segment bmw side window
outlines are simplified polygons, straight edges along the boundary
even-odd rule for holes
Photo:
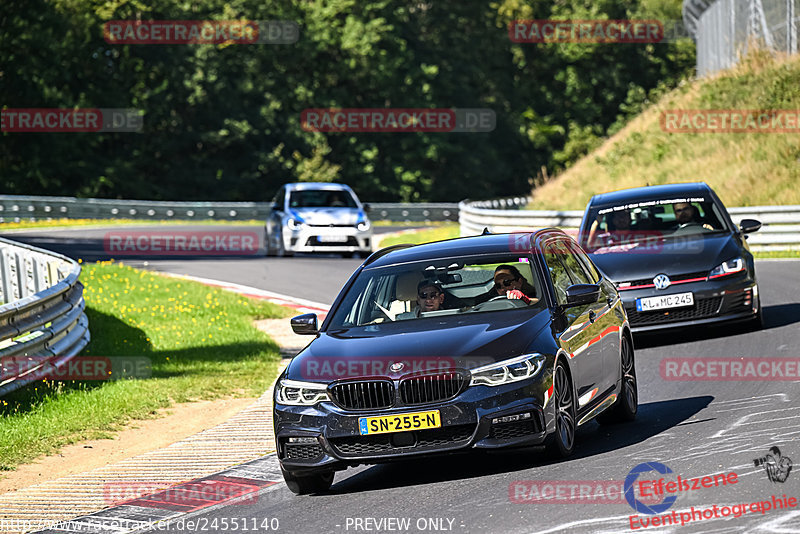
[[[570,242],[569,247],[572,253],[582,267],[585,274],[588,278],[590,283],[596,284],[600,281],[601,277],[588,258],[582,251],[572,244]]]
[[[575,251],[565,242],[558,242],[556,245],[559,255],[565,266],[568,274],[573,284],[588,284],[592,283],[589,276],[579,262],[575,255]]]
[[[572,283],[571,279],[559,257],[563,254],[555,242],[546,246],[544,250],[544,257],[555,292],[557,303],[561,305],[566,304],[566,290]]]

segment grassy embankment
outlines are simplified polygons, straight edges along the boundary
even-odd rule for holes
[[[529,209],[582,209],[593,194],[631,187],[678,182],[705,181],[716,191],[726,206],[790,205],[800,203],[800,134],[774,133],[670,133],[663,131],[660,122],[661,113],[670,110],[712,109],[759,110],[800,110],[800,58],[776,59],[762,51],[746,57],[740,66],[711,78],[692,81],[667,94],[592,153],[583,158],[572,167],[535,190]],[[794,125],[799,133],[800,125]]]
[[[290,310],[265,302],[253,300],[193,282],[168,278],[110,262],[85,265],[82,276],[92,339],[82,356],[144,356],[150,359],[152,370],[151,378],[113,381],[40,381],[0,399],[0,470],[9,470],[20,464],[57,451],[61,446],[83,440],[107,437],[133,419],[153,418],[158,410],[179,402],[237,396],[258,396],[267,389],[276,376],[279,355],[277,347],[268,336],[253,326],[253,319],[290,316]]]

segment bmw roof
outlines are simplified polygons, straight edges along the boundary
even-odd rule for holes
[[[595,195],[590,199],[590,204],[595,206],[600,205],[620,205],[637,201],[668,198],[678,195],[688,196],[691,195],[707,195],[710,191],[710,187],[704,182],[693,182],[691,183],[680,183],[649,186],[627,189]]]
[[[503,254],[523,254],[523,245],[525,251],[529,250],[529,242],[519,238],[523,236],[531,236],[535,239],[549,234],[566,236],[563,231],[553,228],[549,228],[520,233],[490,234],[456,238],[430,243],[408,246],[399,245],[387,248],[374,254],[364,268],[380,267],[404,263],[423,261],[430,259],[480,255]]]

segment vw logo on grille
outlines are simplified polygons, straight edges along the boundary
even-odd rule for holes
[[[655,284],[656,289],[662,290],[666,289],[671,285],[671,281],[667,275],[663,274],[658,274],[653,280],[654,286]]]
[[[390,370],[393,372],[398,372],[402,370],[404,366],[405,365],[401,362],[396,362],[398,363],[394,363],[390,366]]]

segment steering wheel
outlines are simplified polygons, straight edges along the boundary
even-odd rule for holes
[[[492,298],[487,301],[488,302],[497,301],[495,300],[503,299],[507,299],[507,296],[505,295],[501,295]]]

